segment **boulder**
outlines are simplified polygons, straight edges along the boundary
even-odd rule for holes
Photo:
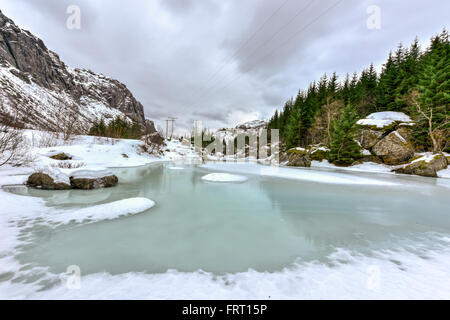
[[[72,160],[72,157],[64,153],[60,153],[52,156],[50,156],[51,159],[63,161],[68,160]]]
[[[437,177],[437,171],[445,169],[448,167],[448,161],[446,157],[442,154],[436,154],[438,155],[433,155],[431,159],[424,157],[415,160],[409,164],[401,168],[395,169],[394,172],[402,174],[410,174],[422,176],[427,177]]]
[[[118,184],[118,177],[114,175],[108,171],[95,172],[95,171],[82,170],[74,173],[70,178],[70,183],[74,189],[90,190],[93,189],[107,188],[115,186]]]
[[[372,148],[372,152],[377,156],[382,159],[383,162],[390,165],[396,165],[401,164],[411,159],[414,155],[414,149],[411,143],[407,140],[397,131],[393,131],[381,140]]]
[[[39,189],[52,190],[67,190],[72,188],[69,181],[63,181],[57,179],[49,173],[42,172],[38,172],[31,175],[28,179],[26,184],[31,187],[34,187]]]
[[[319,148],[311,149],[309,155],[311,160],[318,161],[328,160],[330,152],[330,150],[326,148],[322,147],[323,148]]]
[[[307,150],[300,148],[294,148],[287,151],[288,161],[287,166],[302,167],[310,167],[311,165],[311,159],[309,154]]]
[[[371,149],[374,145],[378,143],[381,138],[383,137],[384,133],[383,131],[369,129],[363,128],[360,133],[360,137],[359,141],[363,149]]]
[[[149,145],[155,145],[160,146],[166,144],[164,143],[164,139],[158,132],[154,132],[156,133],[149,134],[144,137],[145,142]]]

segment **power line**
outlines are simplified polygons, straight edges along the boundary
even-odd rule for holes
[[[225,60],[223,64],[218,69],[204,82],[207,83],[211,81],[215,78],[215,76],[219,74],[228,63],[244,48],[250,43],[253,39],[276,15],[290,0],[286,0],[283,4],[276,9],[264,22],[258,29],[256,29],[254,33],[242,43],[240,47],[234,52],[232,56]],[[200,93],[202,94],[204,90],[199,90],[193,95],[196,96]]]
[[[275,53],[282,47],[290,43],[292,39],[296,37],[302,32],[316,22],[330,11],[340,4],[343,0],[339,0],[329,7],[323,12],[322,13],[299,30],[297,31],[284,41],[276,48],[266,55],[261,57],[256,61],[260,61],[265,59],[271,56]],[[217,88],[221,90],[222,90],[228,87],[230,84],[239,79],[243,76],[242,72],[241,74],[234,78],[230,81],[224,86]],[[218,89],[214,90],[215,91]]]
[[[286,23],[279,28],[269,39],[264,42],[254,50],[251,53],[247,58],[248,59],[256,54],[256,53],[260,51],[257,51],[266,45],[280,34],[281,31],[283,30],[293,22],[302,13],[306,10],[313,4],[315,0],[312,0],[309,2],[304,6]],[[198,103],[205,95],[208,91],[212,89],[218,84],[222,81],[226,79],[231,73],[231,72],[228,74],[217,82],[216,82],[211,86],[205,90],[203,90],[202,94],[198,97],[200,98],[195,101],[195,103],[189,105],[189,107],[191,107]]]

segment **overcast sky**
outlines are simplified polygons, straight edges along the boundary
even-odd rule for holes
[[[286,100],[323,74],[335,71],[342,77],[348,72],[360,71],[372,62],[379,66],[384,62],[390,49],[395,49],[399,42],[409,45],[416,35],[425,46],[430,37],[449,25],[450,17],[450,1],[444,0],[252,0],[0,0],[0,9],[21,27],[29,30],[40,38],[70,66],[86,68],[115,78],[126,84],[138,100],[144,105],[146,116],[162,126],[166,116],[177,117],[178,131],[191,128],[194,120],[202,120],[205,126],[212,128],[229,127],[245,121],[270,117],[276,108],[281,108]],[[73,4],[81,8],[81,30],[71,30],[66,27],[67,7]],[[381,29],[369,29],[366,24],[370,16],[366,10],[374,4],[381,9]]]

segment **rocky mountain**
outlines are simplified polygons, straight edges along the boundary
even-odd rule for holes
[[[238,135],[245,134],[257,134],[263,129],[267,128],[267,123],[262,120],[255,120],[247,122],[238,125],[234,128],[224,128],[217,131],[214,135],[216,137],[220,136],[226,140],[234,140]]]
[[[92,72],[88,70],[70,68],[63,63],[57,54],[49,50],[41,40],[29,32],[20,28],[0,11],[0,117],[5,121],[9,121],[28,128],[51,130],[56,130],[65,123],[76,123],[78,129],[84,131],[88,130],[93,122],[103,118],[107,120],[124,114],[129,118],[139,123],[150,131],[154,131],[154,124],[145,118],[142,104],[137,101],[125,85],[116,80]]]

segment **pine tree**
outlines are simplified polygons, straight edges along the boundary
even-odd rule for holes
[[[355,161],[361,157],[361,149],[359,145],[355,140],[357,131],[356,122],[358,118],[352,105],[348,104],[345,108],[341,117],[341,119],[336,121],[334,126],[334,130],[331,141],[331,146],[330,157],[331,161],[339,165],[351,165]]]
[[[350,99],[350,77],[348,73],[347,72],[346,77],[341,89],[340,90],[338,95],[339,99],[343,100],[345,104],[348,104]]]
[[[434,152],[441,151],[449,147],[450,117],[450,47],[447,30],[444,30],[440,35],[433,38],[430,47],[424,56],[422,62],[422,68],[418,80],[418,96],[413,96],[412,107],[412,111],[417,124],[413,127],[413,135],[416,145],[420,146],[424,149],[432,150]]]
[[[392,111],[396,110],[395,97],[395,90],[397,86],[397,77],[398,69],[396,64],[396,60],[393,56],[392,52],[390,52],[387,62],[384,65],[380,77],[377,93],[376,107],[378,111],[386,111],[390,110]]]

